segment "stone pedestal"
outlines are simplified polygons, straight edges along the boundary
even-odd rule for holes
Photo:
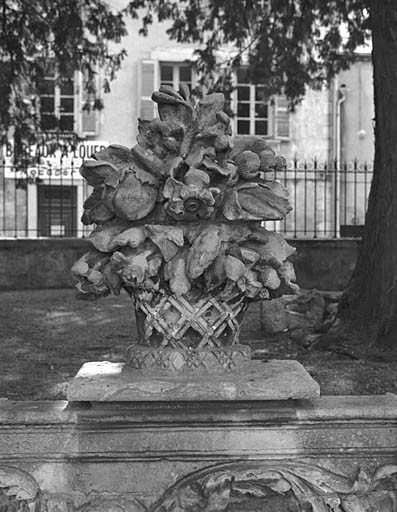
[[[397,503],[397,396],[366,396],[321,397],[313,400],[186,402],[104,402],[91,406],[86,403],[0,401],[0,494],[2,511],[33,510],[37,512],[188,512],[192,510],[299,511],[394,511]]]
[[[251,361],[237,371],[229,371],[213,373],[174,373],[138,370],[125,367],[122,363],[92,362],[84,364],[70,385],[67,394],[68,401],[108,402],[167,401],[212,401],[265,400],[312,399],[320,396],[320,388],[300,363],[293,360],[272,360],[267,362],[259,361]]]

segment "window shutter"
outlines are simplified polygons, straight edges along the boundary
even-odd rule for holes
[[[84,81],[82,73],[78,73],[79,77],[79,99],[78,103],[79,113],[79,132],[80,136],[96,136],[98,131],[98,115],[99,111],[93,109],[94,103],[94,98],[92,97],[90,98],[88,93],[84,86]],[[90,110],[83,110],[84,104],[85,106],[88,101],[90,105]],[[99,82],[99,78],[97,78],[97,85],[98,91],[101,85]]]
[[[152,101],[151,96],[157,85],[156,77],[157,73],[157,62],[152,60],[143,60],[140,64],[140,84],[139,117],[144,120],[151,120],[158,115],[157,114],[156,104]]]
[[[97,130],[96,131],[97,121],[97,111],[93,110],[91,105],[91,109],[89,112],[85,110],[82,113],[82,130],[86,135],[91,134],[95,135]],[[85,102],[85,100],[83,100],[83,105]]]
[[[289,138],[290,134],[290,125],[289,127],[290,119],[290,115],[288,101],[286,96],[277,96],[275,100],[275,132],[276,138]]]

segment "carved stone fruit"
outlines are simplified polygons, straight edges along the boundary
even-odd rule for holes
[[[116,184],[105,182],[106,189],[104,198],[107,207],[113,211],[118,216],[123,219],[132,220],[138,220],[143,218],[151,212],[155,205],[157,199],[158,189],[158,182],[152,175],[147,172],[140,169],[132,168],[125,172],[124,177]]]
[[[260,280],[265,287],[272,290],[276,290],[281,284],[281,282],[276,270],[270,266],[266,266],[262,268],[263,269],[259,272],[260,278]]]
[[[258,155],[251,151],[245,151],[240,154],[236,156],[234,160],[237,165],[239,174],[244,178],[248,180],[253,179],[258,176],[259,172],[260,163],[260,159]]]

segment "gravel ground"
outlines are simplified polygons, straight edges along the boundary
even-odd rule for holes
[[[63,399],[69,382],[84,362],[101,360],[120,361],[126,348],[135,339],[135,323],[133,309],[127,296],[108,297],[97,302],[84,302],[75,300],[73,289],[12,291],[0,293],[0,396],[15,400],[32,400]],[[272,358],[284,359],[289,358],[300,360],[320,385],[322,395],[349,394],[383,394],[388,392],[397,393],[397,365],[395,360],[352,359],[348,356],[330,351],[323,351],[305,348],[293,340],[288,333],[271,338],[265,336],[260,327],[260,310],[257,304],[251,306],[246,314],[242,330],[241,342],[249,343],[254,350],[254,357],[263,359]]]

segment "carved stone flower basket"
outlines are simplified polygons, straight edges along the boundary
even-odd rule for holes
[[[138,341],[127,349],[126,365],[130,368],[172,372],[233,371],[250,361],[250,347],[239,344],[239,332],[244,313],[250,302],[276,297],[297,291],[293,267],[288,259],[294,250],[279,234],[263,229],[261,221],[283,219],[290,209],[287,191],[271,177],[273,170],[284,168],[285,160],[275,155],[262,138],[251,136],[231,138],[230,118],[223,112],[224,96],[220,93],[208,95],[198,102],[191,100],[187,86],[182,85],[179,92],[164,85],[151,97],[158,105],[159,117],[151,121],[139,121],[138,144],[131,149],[122,146],[112,145],[85,161],[80,172],[94,191],[84,204],[83,223],[96,225],[89,238],[94,248],[74,265],[72,271],[77,280],[78,298],[95,299],[110,293],[119,294],[123,288],[134,301],[137,323]]]

